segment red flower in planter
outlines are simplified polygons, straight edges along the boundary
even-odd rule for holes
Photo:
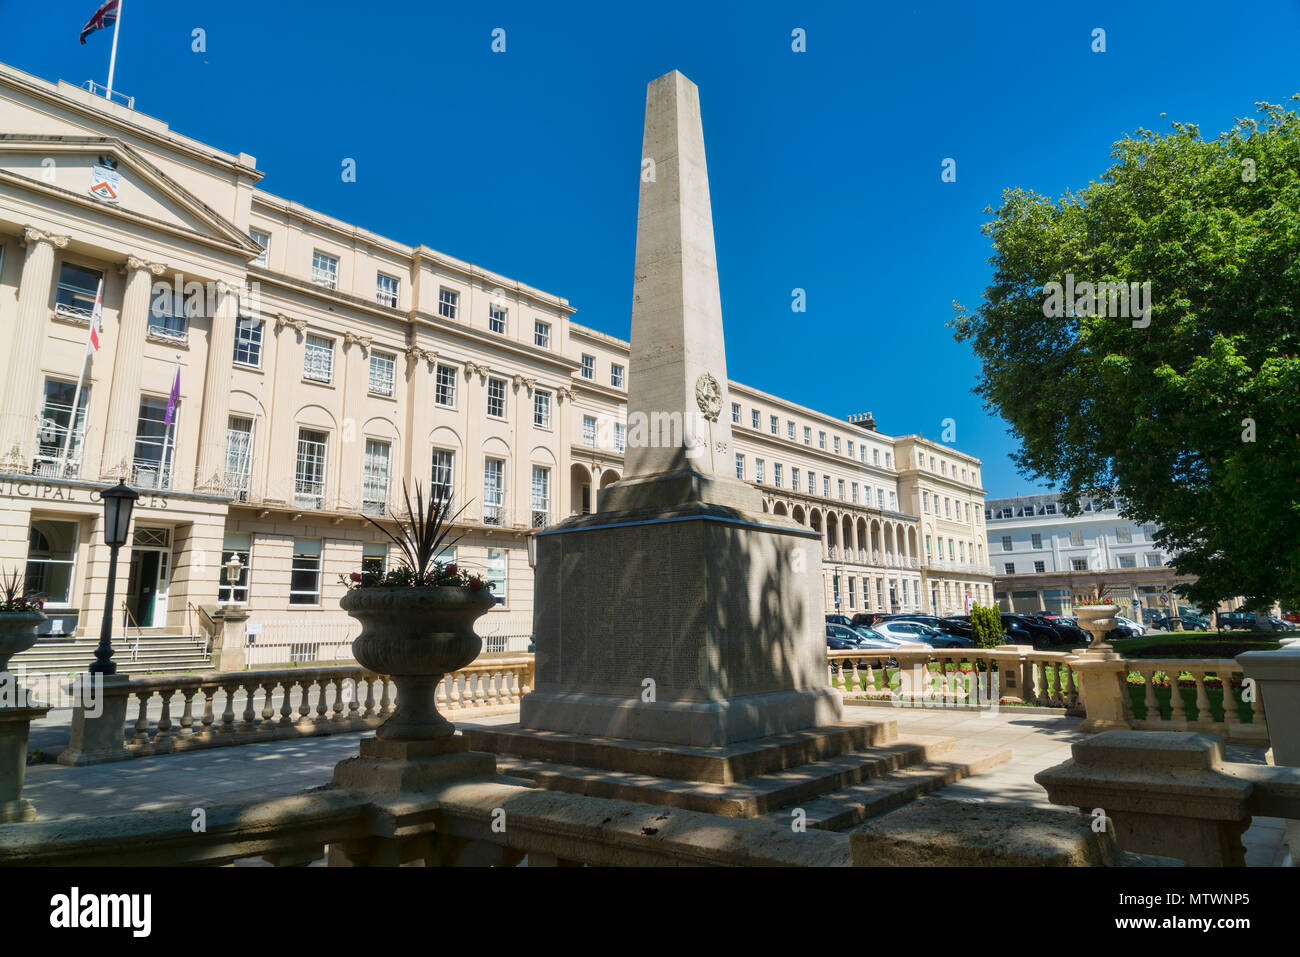
[[[476,576],[470,578],[467,586],[470,591],[476,592],[480,590],[484,587],[484,583],[480,577]]]
[[[349,575],[349,580],[355,583],[360,583],[362,579],[361,573],[354,572]]]
[[[452,563],[445,566],[444,572],[449,575],[456,575],[458,572],[458,567],[456,563]]]

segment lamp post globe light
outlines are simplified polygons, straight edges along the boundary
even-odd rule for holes
[[[233,554],[230,560],[224,565],[227,584],[229,585],[229,596],[227,604],[236,604],[235,587],[240,578],[244,566],[237,554]]]
[[[95,653],[95,660],[88,669],[91,674],[111,675],[116,673],[116,665],[111,659],[114,653],[111,642],[116,571],[119,550],[127,541],[133,507],[139,495],[121,480],[117,485],[101,493],[105,512],[104,532],[105,542],[110,547],[110,558],[103,616],[99,643]]]

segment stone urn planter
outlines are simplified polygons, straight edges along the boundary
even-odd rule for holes
[[[21,612],[0,612],[0,672],[9,671],[9,664],[12,657],[34,646],[38,639],[35,628],[47,619],[39,609]]]
[[[1106,634],[1115,627],[1119,606],[1114,604],[1075,606],[1074,611],[1079,620],[1080,627],[1089,632],[1093,640],[1088,652],[1108,652],[1113,649],[1105,639]]]
[[[436,711],[436,692],[443,677],[471,663],[482,650],[482,639],[474,632],[473,623],[495,605],[495,599],[487,588],[475,592],[463,587],[350,588],[340,601],[341,608],[361,624],[361,633],[353,642],[354,655],[360,664],[378,674],[390,676],[397,688],[396,711],[375,731],[378,739],[396,741],[415,741],[445,738],[454,734],[454,725]]]

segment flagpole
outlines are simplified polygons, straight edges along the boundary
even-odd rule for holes
[[[69,419],[69,425],[61,448],[57,477],[61,478],[65,477],[66,461],[76,423],[77,414],[84,381],[86,366],[91,353],[91,343],[101,312],[103,279],[101,276],[97,289],[96,304],[89,323],[82,365],[75,391]]]
[[[112,48],[110,58],[110,66],[105,96],[111,100],[111,98],[114,76],[118,37],[124,4],[124,0],[119,0],[115,21]]]
[[[169,447],[164,447],[164,460],[162,464],[166,467],[168,477],[168,488],[172,487],[171,476],[171,469],[174,464],[175,452],[175,433],[178,415],[179,399],[179,378],[182,355],[178,352],[176,356],[176,369],[173,386],[176,396],[175,402],[172,406],[171,420],[169,430]],[[171,457],[167,458],[169,453]]]

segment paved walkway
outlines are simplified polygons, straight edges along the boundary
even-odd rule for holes
[[[33,801],[42,819],[101,816],[130,811],[204,807],[266,799],[329,783],[336,763],[356,754],[360,732],[313,738],[235,746],[79,768],[42,764],[29,767],[23,796]],[[853,715],[897,719],[900,733],[950,735],[967,744],[1011,748],[1014,756],[1008,763],[934,792],[936,796],[974,802],[1053,807],[1033,779],[1034,773],[1070,758],[1070,745],[1083,737],[1079,719],[1046,715],[1026,715],[1007,710],[994,714],[959,711],[854,707]],[[1248,866],[1280,866],[1287,860],[1285,821],[1272,818],[1256,818],[1245,836]],[[458,727],[483,727],[515,723],[515,713],[476,719],[457,719]],[[1263,763],[1264,749],[1231,745],[1227,750],[1233,761]]]

